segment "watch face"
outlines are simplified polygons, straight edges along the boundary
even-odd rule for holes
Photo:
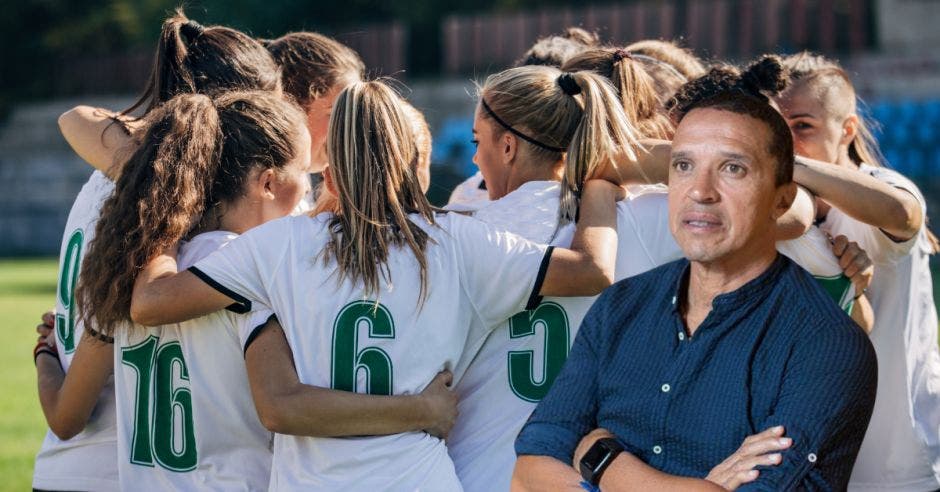
[[[623,449],[619,442],[612,438],[604,438],[595,442],[582,458],[579,464],[580,473],[584,479],[593,485],[597,485],[603,472],[610,463]]]
[[[603,462],[609,453],[610,450],[600,442],[598,442],[593,445],[583,457],[580,463],[593,471],[597,470],[598,466]]]

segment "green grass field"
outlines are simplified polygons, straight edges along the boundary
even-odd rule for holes
[[[4,341],[0,345],[0,370],[5,380],[0,401],[0,470],[0,491],[21,491],[30,489],[33,466],[33,461],[43,439],[46,427],[37,399],[35,370],[32,359],[31,351],[36,339],[35,328],[41,314],[53,307],[56,283],[56,259],[0,259],[0,310],[3,319]],[[935,293],[940,281],[940,272],[935,266],[933,273]]]
[[[36,340],[35,327],[38,323],[40,314],[53,307],[56,283],[56,263],[54,259],[0,260],[0,313],[2,313],[4,341],[0,345],[0,371],[3,375],[4,384],[0,401],[0,467],[0,490],[22,491],[30,489],[34,459],[45,433],[45,423],[37,399],[35,370],[31,352]]]

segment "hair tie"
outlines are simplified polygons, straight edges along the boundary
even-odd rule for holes
[[[581,93],[581,87],[580,87],[572,74],[567,72],[562,74],[557,78],[557,82],[559,86],[560,86],[564,93],[570,96],[574,96]]]
[[[613,59],[615,63],[620,61],[624,59],[628,59],[633,60],[633,56],[630,52],[626,50],[621,48],[614,51],[613,55]]]
[[[190,41],[192,41],[204,32],[205,28],[200,24],[193,20],[186,20],[188,21],[180,25],[180,32]]]

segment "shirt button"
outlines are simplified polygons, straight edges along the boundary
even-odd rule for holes
[[[810,463],[814,463],[817,461],[817,457],[814,453],[810,453],[807,457],[807,458]]]
[[[681,331],[678,335],[678,339],[681,341],[684,341],[686,337],[684,333],[682,332]]]
[[[661,391],[665,393],[667,393],[670,391],[671,387],[669,384],[663,384],[661,387]]]
[[[657,455],[661,454],[662,453],[662,449],[661,446],[657,445],[655,445],[652,449],[653,453]]]

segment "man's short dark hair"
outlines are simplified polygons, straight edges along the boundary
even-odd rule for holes
[[[693,109],[709,108],[746,115],[764,122],[772,134],[767,150],[776,161],[775,181],[776,187],[792,182],[794,159],[793,142],[789,127],[782,116],[770,103],[768,95],[775,95],[787,87],[788,79],[787,72],[780,58],[774,55],[766,55],[750,65],[743,73],[733,66],[721,66],[712,68],[708,73],[683,85],[669,103],[670,109],[680,122]]]

